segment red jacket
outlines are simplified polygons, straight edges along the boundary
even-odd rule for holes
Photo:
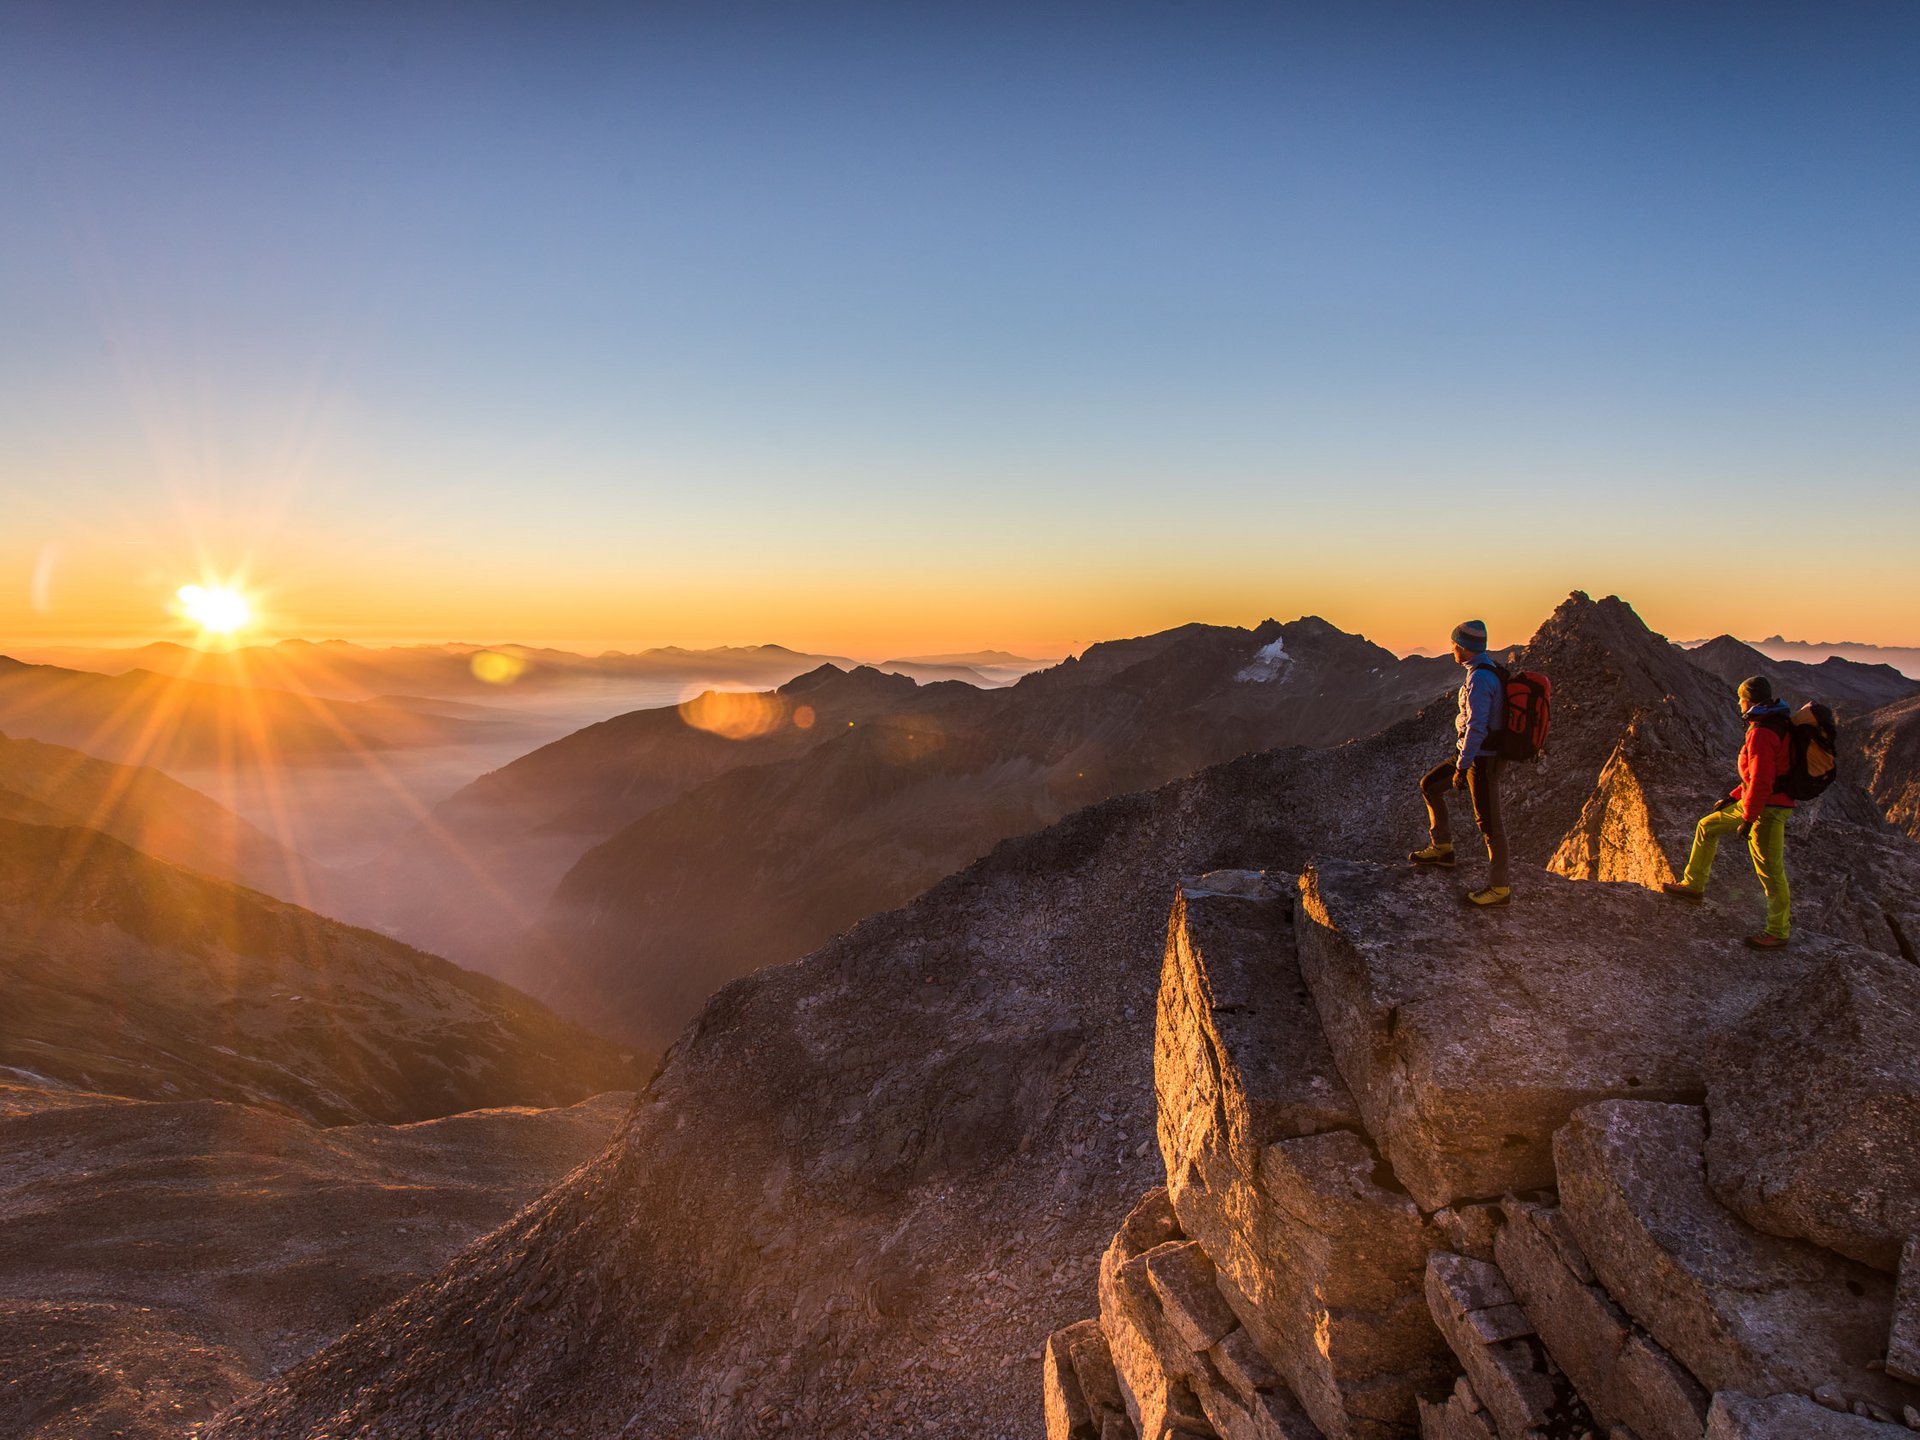
[[[1743,818],[1758,821],[1765,806],[1794,807],[1795,801],[1777,791],[1776,785],[1791,765],[1791,747],[1787,735],[1760,721],[1749,721],[1738,764],[1741,783],[1729,795],[1740,802]]]

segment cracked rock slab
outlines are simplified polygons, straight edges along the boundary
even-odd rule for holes
[[[1602,1425],[1622,1424],[1642,1440],[1701,1440],[1710,1397],[1689,1373],[1639,1330],[1592,1278],[1583,1256],[1567,1257],[1572,1242],[1557,1210],[1510,1200],[1506,1220],[1494,1242],[1501,1271],[1550,1354]]]
[[[1613,1299],[1709,1390],[1764,1395],[1834,1386],[1847,1400],[1862,1399],[1898,1411],[1920,1393],[1877,1372],[1893,1311],[1891,1277],[1811,1244],[1758,1232],[1719,1202],[1707,1186],[1704,1157],[1706,1115],[1698,1106],[1612,1101],[1582,1108],[1556,1138],[1562,1210],[1592,1269]]]
[[[1424,1291],[1435,1322],[1462,1365],[1472,1395],[1484,1406],[1503,1440],[1517,1440],[1539,1433],[1575,1433],[1590,1426],[1585,1408],[1562,1375],[1554,1370],[1498,1266],[1442,1251],[1430,1256]]]
[[[1393,1172],[1425,1210],[1553,1186],[1552,1134],[1579,1107],[1605,1098],[1695,1099],[1706,1090],[1703,1041],[1743,1019],[1755,997],[1805,975],[1837,946],[1811,938],[1778,952],[1749,952],[1699,908],[1663,903],[1636,886],[1529,877],[1512,909],[1486,915],[1462,906],[1450,879],[1404,867],[1321,860],[1302,876],[1298,930],[1299,961],[1340,1071]]]

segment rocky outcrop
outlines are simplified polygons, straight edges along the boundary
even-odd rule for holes
[[[1913,1033],[1901,1003],[1864,979],[1901,992],[1904,961],[1823,939],[1761,957],[1733,948],[1702,913],[1629,886],[1554,880],[1530,886],[1526,911],[1488,917],[1461,909],[1429,873],[1327,860],[1301,876],[1297,904],[1267,875],[1215,872],[1183,885],[1175,899],[1162,971],[1155,1046],[1157,1122],[1167,1181],[1131,1214],[1102,1261],[1098,1326],[1140,1435],[1234,1435],[1207,1403],[1224,1337],[1237,1334],[1321,1436],[1442,1440],[1702,1440],[1703,1435],[1866,1434],[1897,1422],[1920,1398],[1905,1369],[1910,1321],[1890,1276],[1847,1256],[1869,1214],[1896,1231],[1917,1188],[1894,1134],[1920,1090],[1893,1035]],[[1708,1106],[1728,1162],[1773,1209],[1826,1216],[1825,1244],[1759,1230],[1708,1185]],[[1074,1433],[1049,1409],[1051,1440]]]
[[[1844,741],[1850,759],[1856,761],[1863,770],[1862,782],[1888,820],[1911,838],[1920,840],[1920,699],[1910,699],[1885,706],[1849,728]],[[1920,944],[1920,936],[1914,936],[1913,943]]]
[[[1325,1432],[1358,1435],[1380,1434],[1379,1418],[1405,1410],[1416,1391],[1440,1376],[1441,1343],[1423,1306],[1410,1299],[1435,1236],[1425,1216],[1385,1171],[1333,1060],[1296,957],[1291,899],[1259,875],[1207,875],[1177,894],[1162,974],[1155,1048],[1155,1092],[1171,1202],[1183,1228],[1212,1257],[1227,1304]]]
[[[1615,1100],[1583,1109],[1555,1139],[1562,1208],[1599,1281],[1706,1389],[1761,1394],[1839,1386],[1847,1395],[1895,1407],[1911,1396],[1878,1374],[1892,1321],[1893,1285],[1889,1278],[1814,1245],[1768,1236],[1746,1225],[1711,1194],[1705,1172],[1706,1111],[1696,1106]]]

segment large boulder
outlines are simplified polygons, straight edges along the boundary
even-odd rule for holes
[[[1393,1173],[1425,1210],[1554,1184],[1553,1134],[1579,1107],[1605,1098],[1692,1099],[1706,1088],[1703,1041],[1743,1018],[1758,997],[1806,973],[1838,946],[1813,938],[1784,951],[1752,953],[1713,916],[1634,886],[1574,882],[1546,874],[1524,881],[1512,910],[1485,914],[1466,907],[1447,878],[1406,868],[1322,859],[1301,878],[1299,966],[1313,994],[1334,1058]]]
[[[1757,1232],[1719,1202],[1706,1184],[1706,1114],[1697,1106],[1611,1100],[1581,1109],[1555,1139],[1562,1209],[1589,1264],[1610,1295],[1710,1391],[1731,1390],[1760,1395],[1821,1390],[1846,1401],[1860,1400],[1898,1414],[1902,1406],[1920,1401],[1920,1392],[1888,1378],[1880,1368],[1893,1310],[1893,1281],[1886,1275],[1811,1244]]]
[[[1847,951],[1833,957],[1755,1012],[1714,1046],[1707,1101],[1711,1122],[1707,1153],[1709,1179],[1720,1198],[1754,1226],[1771,1233],[1808,1239],[1892,1273],[1907,1237],[1920,1232],[1920,991],[1920,967],[1875,952]]]
[[[1185,1233],[1198,1240],[1219,1272],[1217,1288],[1324,1432],[1340,1437],[1384,1435],[1451,1372],[1443,1342],[1417,1295],[1434,1232],[1366,1138],[1355,1106],[1336,1069],[1296,962],[1290,901],[1257,877],[1214,875],[1184,887],[1176,898],[1162,973],[1155,1053],[1159,1132],[1174,1210]]]

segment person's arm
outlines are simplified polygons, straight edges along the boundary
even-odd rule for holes
[[[1469,719],[1467,730],[1462,738],[1457,768],[1465,771],[1479,755],[1491,727],[1494,695],[1500,687],[1499,678],[1491,668],[1476,665],[1468,679]]]

